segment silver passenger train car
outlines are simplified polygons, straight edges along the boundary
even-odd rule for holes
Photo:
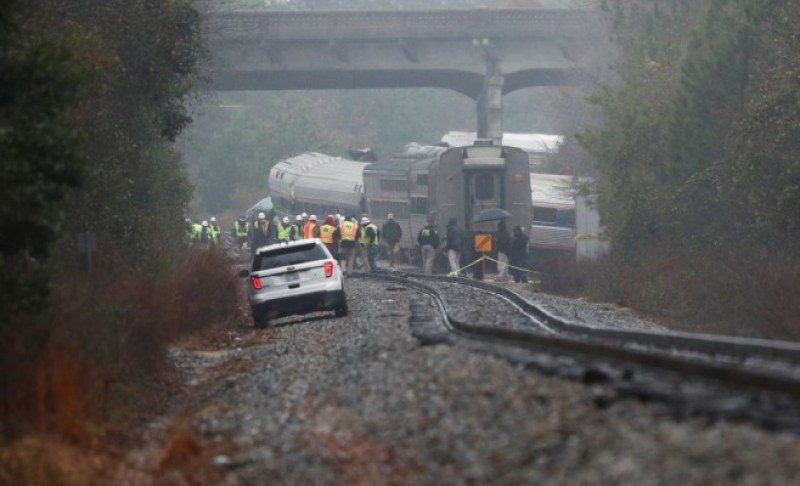
[[[319,153],[309,152],[277,162],[272,168],[268,180],[269,191],[277,214],[281,216],[290,216],[293,220],[295,215],[305,212],[309,215],[315,214],[319,220],[323,220],[327,214],[358,215],[365,211],[365,199],[363,179],[363,170],[369,163],[329,156]]]
[[[427,146],[411,143],[406,146],[402,154],[368,165],[364,171],[364,183],[366,194],[366,203],[371,219],[380,226],[387,220],[387,216],[391,213],[402,229],[403,233],[400,245],[404,250],[416,247],[416,236],[425,224],[431,211],[429,203],[429,167],[447,148],[434,146]]]

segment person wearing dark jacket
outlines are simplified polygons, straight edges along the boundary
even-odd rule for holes
[[[252,245],[251,249],[253,256],[258,248],[269,245],[270,243],[270,225],[269,221],[264,213],[260,212],[255,223],[251,229],[252,231]]]
[[[394,219],[394,215],[390,212],[387,216],[387,220],[382,227],[381,232],[383,240],[386,246],[387,257],[388,257],[390,268],[395,268],[397,263],[400,241],[402,237],[402,230],[399,224]]]
[[[528,248],[529,242],[528,238],[522,231],[521,226],[515,226],[513,230],[513,235],[511,241],[511,246],[510,263],[512,267],[518,267],[510,269],[515,282],[520,283],[528,283],[527,272],[517,268],[527,268],[528,258]]]
[[[438,233],[432,221],[428,221],[426,225],[421,229],[417,237],[417,241],[421,248],[423,262],[423,266],[425,273],[431,274],[432,272],[435,254],[440,242]]]
[[[446,228],[446,246],[449,264],[451,273],[457,273],[460,268],[460,260],[462,245],[462,232],[458,227],[456,218],[450,218]]]
[[[508,269],[509,258],[511,250],[511,238],[504,221],[499,221],[496,239],[496,246],[498,254],[497,262],[497,273],[496,282],[505,282],[509,280]]]

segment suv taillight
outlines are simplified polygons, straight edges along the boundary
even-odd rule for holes
[[[327,261],[324,263],[324,267],[325,277],[328,278],[332,277],[333,273],[333,265],[334,265],[332,261]]]
[[[254,289],[259,291],[262,287],[261,277],[257,276],[251,276],[251,283]]]

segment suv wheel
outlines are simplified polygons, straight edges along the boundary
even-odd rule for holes
[[[254,327],[258,329],[265,329],[268,325],[268,320],[266,312],[260,311],[254,308],[252,311],[252,315],[254,323]]]
[[[346,298],[344,294],[342,292],[341,303],[336,307],[335,312],[335,316],[338,317],[343,317],[348,315],[348,308]]]

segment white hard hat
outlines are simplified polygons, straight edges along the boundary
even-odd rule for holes
[[[336,219],[338,220],[342,220],[343,218],[344,217],[340,214],[338,212],[335,216]]]
[[[370,222],[369,218],[365,216],[361,218],[361,222],[362,224],[366,224]]]
[[[210,219],[210,223],[211,221],[212,223],[217,221],[215,217],[211,217]]]
[[[388,213],[387,217],[388,219],[392,219],[394,218],[394,214],[392,213]]]
[[[266,217],[265,213],[261,212],[259,212],[258,215],[258,219],[265,219]]]
[[[295,219],[297,220],[295,221],[301,221],[303,220],[303,216],[298,214]]]
[[[310,215],[308,219],[310,220],[308,221],[316,221],[317,219],[316,215],[312,215],[314,214]]]
[[[289,223],[290,220],[288,216],[285,216],[283,219],[283,223]]]
[[[305,212],[303,212],[301,216],[302,216],[303,220],[304,219],[308,218],[308,214]]]
[[[202,226],[206,227],[209,226],[209,222],[207,220],[203,220],[202,222]]]

